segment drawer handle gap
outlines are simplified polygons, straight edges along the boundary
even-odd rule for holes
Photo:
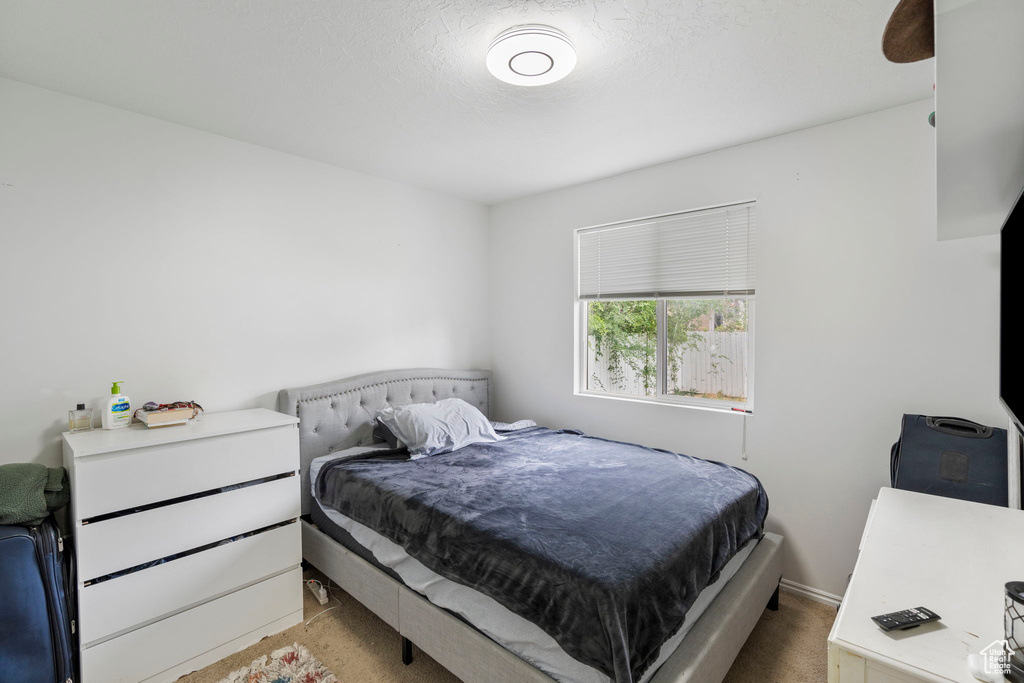
[[[235,484],[190,494],[113,512],[88,518],[81,521],[83,526],[125,516],[205,497],[278,480],[297,475],[293,470],[285,473],[264,477]]]
[[[224,544],[240,540],[266,532],[296,522],[297,518],[285,521],[216,541],[188,550],[150,561],[131,567],[88,580],[83,583],[83,587],[87,587],[136,572],[202,552]]]

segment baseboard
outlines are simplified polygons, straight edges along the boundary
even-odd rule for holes
[[[781,581],[781,590],[792,593],[811,600],[834,607],[838,607],[842,600],[842,597],[800,584],[794,582],[784,578]]]

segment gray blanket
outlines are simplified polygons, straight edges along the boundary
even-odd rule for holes
[[[760,537],[768,506],[767,496],[755,476],[727,465],[636,445],[590,437],[574,431],[537,428],[515,432],[502,442],[472,445],[454,452],[413,461],[388,455],[333,461],[322,468],[316,483],[318,500],[401,545],[410,555],[441,576],[476,589],[543,629],[571,656],[622,683],[635,683],[656,659],[662,644],[682,626],[688,610],[705,587],[717,580],[720,570],[749,540]]]

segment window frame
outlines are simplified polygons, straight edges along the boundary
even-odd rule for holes
[[[574,395],[679,407],[735,414],[753,414],[755,393],[755,341],[756,293],[659,297],[602,297],[597,299],[580,297],[580,236],[583,232],[620,224],[659,219],[687,213],[693,213],[749,203],[757,207],[757,199],[752,199],[637,218],[578,228],[573,231],[574,289],[573,295],[574,303]],[[666,331],[665,319],[668,301],[686,299],[711,299],[716,298],[744,298],[747,302],[747,401],[739,402],[667,394]],[[657,302],[656,396],[644,396],[587,389],[589,349],[588,320],[588,304],[592,301],[632,301],[653,300]]]
[[[580,299],[576,299],[576,332],[575,395],[588,396],[703,409],[722,412],[752,414],[754,409],[754,345],[755,341],[756,295],[721,296],[663,297]],[[700,300],[745,298],[747,302],[747,398],[745,402],[741,402],[683,396],[667,393],[667,365],[666,361],[667,333],[665,322],[668,301],[689,299]],[[588,320],[588,304],[593,301],[636,301],[653,300],[657,303],[656,381],[656,391],[654,396],[645,396],[609,391],[598,391],[587,388],[589,351]]]

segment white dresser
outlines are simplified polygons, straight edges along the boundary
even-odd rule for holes
[[[1003,639],[1004,583],[1024,578],[1024,511],[887,488],[883,488],[871,510],[854,573],[829,638],[829,683],[886,683],[920,681],[950,681],[978,683],[967,669],[967,657]],[[940,614],[941,620],[905,631],[883,632],[869,617],[920,606]]]
[[[300,566],[298,419],[272,411],[256,409],[205,415],[199,423],[153,429],[137,424],[123,430],[64,433],[64,464],[70,475],[72,497],[70,519],[75,536],[78,599],[77,630],[80,654],[80,678],[85,683],[154,683],[173,680],[302,621],[302,583]]]

